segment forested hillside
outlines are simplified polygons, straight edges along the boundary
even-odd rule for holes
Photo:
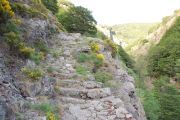
[[[180,88],[179,84],[180,76],[179,77],[180,69],[179,63],[180,55],[179,51],[180,47],[180,35],[179,37],[180,29],[180,19],[178,9],[172,16],[166,17],[161,22],[157,27],[153,28],[155,30],[148,35],[146,44],[140,44],[136,43],[134,44],[140,47],[133,51],[133,55],[135,58],[136,63],[134,65],[137,71],[136,75],[139,82],[136,82],[138,92],[142,99],[147,118],[149,120],[176,120],[180,118],[179,113],[180,113],[179,109],[180,103],[179,88]]]
[[[150,49],[148,57],[148,67],[147,65],[149,75],[155,79],[153,84],[154,84],[155,95],[158,101],[160,108],[159,115],[159,119],[166,120],[176,120],[180,118],[180,95],[179,91],[180,75],[180,51],[179,53],[180,47],[180,35],[179,37],[180,29],[180,17],[177,17],[176,21],[174,24],[166,33],[162,38],[158,44]]]

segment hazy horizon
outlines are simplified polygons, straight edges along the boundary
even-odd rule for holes
[[[172,15],[174,11],[175,10],[180,8],[180,0],[132,0],[99,0],[95,1],[91,0],[69,0],[72,1],[75,5],[79,6],[79,5],[87,8],[91,11],[95,19],[97,20],[98,24],[108,25],[112,25],[130,23],[145,23],[160,22],[163,17]]]

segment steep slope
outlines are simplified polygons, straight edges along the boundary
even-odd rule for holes
[[[169,29],[170,28],[172,27],[172,24],[173,26],[177,18],[180,15],[178,10],[171,16],[165,17],[162,21],[162,23],[157,26],[155,26],[154,30],[148,34],[148,35],[145,39],[145,40],[144,44],[137,45],[130,49],[134,52],[131,54],[135,53],[137,54],[133,54],[136,56],[135,57],[146,55],[147,55],[148,52],[151,46],[152,47],[154,45],[158,44],[161,39]],[[144,41],[142,40],[141,40],[142,42]]]
[[[8,18],[7,21],[2,21],[0,29],[1,33],[0,42],[1,40],[0,49],[0,120],[13,120],[17,119],[22,120],[91,120],[124,120],[128,119],[135,120],[146,120],[145,115],[139,99],[136,95],[133,78],[124,70],[116,53],[116,45],[112,43],[103,41],[99,39],[84,37],[79,34],[62,33],[63,26],[57,22],[56,17],[42,4],[41,0],[30,0],[26,1],[18,0],[11,0],[10,3],[15,14],[12,18]]]

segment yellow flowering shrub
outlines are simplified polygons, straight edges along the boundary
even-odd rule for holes
[[[90,44],[91,50],[94,52],[99,52],[100,48],[98,44],[98,43],[93,42],[91,43]]]
[[[39,78],[43,76],[43,74],[42,70],[41,70],[37,68],[31,68],[25,67],[20,70],[24,73],[30,78],[34,80],[38,80]]]
[[[34,49],[30,47],[25,47],[25,46],[21,48],[20,47],[20,52],[27,57],[28,57],[35,52],[35,49]]]
[[[49,112],[45,115],[47,116],[47,120],[55,120],[55,115],[51,112]]]
[[[13,10],[11,8],[10,4],[8,0],[0,0],[0,22],[4,22],[9,18],[13,16],[14,14]]]
[[[97,59],[98,59],[102,61],[105,59],[103,54],[98,54],[96,55]]]

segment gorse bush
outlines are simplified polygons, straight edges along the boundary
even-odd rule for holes
[[[11,8],[10,4],[8,0],[0,0],[0,23],[5,22],[7,22],[8,19],[12,17],[13,17],[14,13]]]
[[[5,33],[4,36],[6,41],[12,50],[13,47],[14,48],[18,48],[21,40],[19,34],[13,33],[15,32],[8,32],[10,33]]]
[[[105,59],[103,54],[96,54],[97,59],[98,59],[102,61]]]
[[[55,115],[53,113],[49,112],[46,114],[47,120],[56,120],[55,117]]]
[[[99,52],[100,48],[99,44],[95,42],[91,42],[90,45],[91,50],[96,53]]]
[[[25,67],[20,70],[24,73],[30,78],[34,80],[38,80],[39,78],[43,76],[43,73],[41,69],[37,68],[31,68]]]
[[[24,56],[29,58],[31,55],[32,53],[33,55],[35,51],[36,50],[30,47],[24,47],[26,46],[22,47],[19,49],[20,51]]]

